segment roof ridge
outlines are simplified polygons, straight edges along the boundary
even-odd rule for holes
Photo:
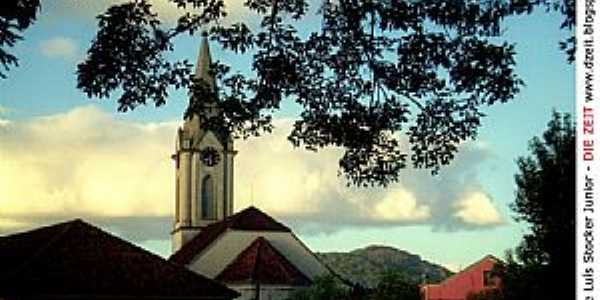
[[[61,228],[58,233],[51,237],[47,243],[42,247],[36,251],[31,257],[26,260],[18,267],[13,270],[12,275],[18,274],[28,266],[32,264],[41,257],[43,253],[49,249],[65,236],[66,232],[72,229],[74,224],[78,221],[84,224],[88,224],[79,219],[75,219],[73,220],[47,226],[40,228],[20,233],[14,234],[25,234],[29,232],[32,232],[43,229],[48,229],[52,227]]]
[[[454,279],[457,275],[462,273],[474,267],[485,260],[489,258],[494,260],[497,262],[501,262],[503,261],[494,256],[490,254],[488,254],[476,261],[470,264],[466,267],[450,276],[442,281],[436,284],[430,284],[433,285],[440,285],[450,281],[450,280]]]
[[[326,263],[314,252],[292,232],[291,233],[292,237],[314,258],[323,266],[333,275],[333,277],[338,279],[343,283],[351,287],[356,285],[357,283],[353,282],[350,280],[344,277],[337,272],[330,266]]]
[[[188,263],[194,259],[204,249],[208,246],[222,234],[226,231],[227,227],[224,220],[211,224],[201,229],[199,233],[194,236],[191,240],[181,246],[181,248],[174,253],[169,256],[168,261],[172,261],[176,264],[180,265],[184,265]],[[200,251],[194,251],[195,253],[191,251],[197,248],[198,238],[202,235],[208,235],[206,234],[212,235],[208,239],[210,240],[208,244],[201,247]]]
[[[58,224],[48,230],[35,233],[36,239],[32,250],[4,273],[0,271],[0,283],[4,279],[13,285],[11,289],[25,289],[31,284],[43,279],[40,290],[33,289],[35,293],[53,293],[55,287],[53,283],[47,284],[58,278],[70,278],[85,286],[85,290],[77,289],[81,286],[71,286],[69,280],[57,282],[62,294],[74,296],[81,292],[100,292],[100,297],[108,297],[113,295],[138,297],[155,293],[173,298],[187,298],[186,290],[205,295],[205,292],[198,289],[211,289],[206,295],[212,299],[231,299],[240,294],[228,288],[222,284],[174,263],[167,261],[162,257],[98,227],[81,220]],[[86,278],[77,275],[91,266],[98,266],[98,273],[93,275],[113,282],[108,292],[100,285],[93,283],[85,284]],[[146,270],[150,273],[139,283],[137,278],[126,275],[115,276],[114,271],[126,264],[132,264],[132,271]],[[198,283],[197,287],[193,284],[183,285],[175,290],[172,285],[162,284],[164,280],[173,284],[179,284],[183,282]],[[128,282],[141,289],[132,294]],[[105,264],[104,260],[115,257],[114,262]],[[150,294],[143,291],[145,286],[151,288]],[[24,235],[25,243],[30,235]],[[36,271],[39,266],[44,272]],[[170,276],[160,276],[166,273]],[[152,282],[153,286],[146,286]]]
[[[77,221],[85,223],[87,223],[80,218],[73,218],[75,219],[66,220],[58,222],[58,223],[42,225],[42,226],[36,228],[26,229],[21,229],[24,231],[22,231],[11,233],[7,235],[0,236],[0,239],[6,238],[10,238],[25,234],[27,234],[40,231],[42,230],[46,230],[63,226],[68,225],[68,224],[77,222]]]
[[[183,270],[183,272],[189,273],[195,276],[211,282],[211,284],[217,285],[223,288],[228,290],[229,288],[225,285],[217,281],[207,277],[199,273],[192,271],[187,268],[177,264],[157,254],[147,250],[133,243],[131,243],[121,238],[103,230],[99,228],[91,226],[105,234],[107,234],[119,240],[119,242],[126,244],[142,252],[146,255],[153,258],[161,261],[174,268]]]
[[[83,223],[100,232],[113,238],[120,243],[129,247],[131,247],[143,254],[152,259],[159,260],[169,266],[182,271],[183,272],[188,273],[203,280],[207,280],[211,284],[218,286],[226,290],[236,291],[232,290],[225,285],[217,281],[207,277],[199,273],[191,271],[187,268],[170,261],[170,260],[164,258],[159,255],[145,249],[133,243],[127,241],[117,236],[98,227],[83,222]]]
[[[256,252],[256,256],[254,260],[252,273],[251,276],[251,283],[256,283],[253,281],[257,281],[256,278],[259,270],[261,252],[261,248],[264,247],[263,239],[262,236],[254,240],[247,249],[251,247],[254,243],[258,243]],[[232,263],[232,264],[236,262],[239,257],[246,251],[244,249],[236,258]]]
[[[225,233],[227,229],[243,231],[255,231],[260,232],[264,231],[275,232],[292,232],[292,230],[266,213],[253,206],[250,206],[238,212],[225,218],[222,220],[211,224],[201,229],[199,233],[186,243],[177,251],[170,256],[169,259],[179,264],[184,265],[190,262],[209,246],[216,241],[218,237]]]
[[[282,278],[284,280],[288,280],[294,284],[306,284],[307,282],[311,282],[311,279],[305,274],[283,254],[267,239],[262,236],[258,236],[243,250],[217,275],[216,279],[226,281],[227,274],[233,272],[232,268],[241,263],[243,264],[243,259],[256,250],[256,254],[252,262],[249,278],[243,277],[250,280],[251,283],[264,283],[269,284],[269,278],[266,283],[260,281],[265,279],[260,275],[264,273],[265,269],[261,268],[263,263],[261,255],[266,253],[267,257],[274,256],[278,259],[278,266],[277,270],[281,270],[287,275]],[[244,276],[242,271],[241,276]]]

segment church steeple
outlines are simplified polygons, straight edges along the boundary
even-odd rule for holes
[[[206,127],[203,121],[213,116],[216,108],[214,98],[206,99],[195,99],[191,101],[200,101],[204,108],[185,119],[183,127],[179,128],[177,132],[176,152],[173,156],[176,163],[176,172],[175,219],[172,237],[173,251],[176,251],[201,231],[204,227],[227,217],[233,213],[233,165],[236,152],[233,145],[233,139],[229,136],[223,136],[223,132],[219,134]],[[212,63],[208,42],[208,38],[204,35],[202,40],[195,71],[194,77],[204,80],[212,90],[216,88],[215,76],[211,74],[210,67]]]
[[[214,74],[211,74],[210,69],[212,62],[207,34],[203,33],[202,41],[198,55],[194,76],[195,78],[204,80],[213,90],[216,86],[216,82]]]

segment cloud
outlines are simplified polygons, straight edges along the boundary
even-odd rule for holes
[[[84,106],[64,113],[25,120],[13,120],[0,125],[0,234],[34,226],[80,217],[106,227],[112,231],[137,241],[167,239],[171,228],[174,203],[174,171],[170,155],[174,151],[175,134],[179,121],[159,123],[144,123],[120,120],[94,106]],[[385,189],[347,187],[344,180],[336,175],[341,149],[325,149],[316,153],[292,148],[285,138],[291,126],[291,120],[277,120],[275,133],[263,137],[236,142],[235,203],[236,211],[254,205],[282,220],[298,231],[308,234],[330,232],[350,227],[373,227],[424,224],[438,230],[476,229],[500,225],[503,219],[494,206],[493,200],[477,182],[477,165],[491,155],[484,146],[474,143],[464,144],[455,162],[434,178],[427,171],[406,169],[400,182]]]
[[[462,269],[460,264],[456,263],[442,263],[441,265],[445,268],[451,271],[452,272],[456,273],[461,271]]]
[[[343,154],[341,149],[324,149],[316,153],[292,148],[286,139],[292,124],[291,120],[277,120],[273,134],[236,144],[239,152],[236,163],[236,205],[244,207],[252,204],[284,219],[294,227],[307,233],[332,232],[348,226],[358,227],[371,226],[394,226],[423,224],[430,225],[435,230],[447,230],[475,229],[503,225],[503,219],[494,205],[493,200],[481,186],[477,178],[479,165],[493,155],[484,144],[472,142],[463,144],[455,162],[443,169],[438,176],[433,176],[426,170],[405,169],[399,182],[386,188],[361,188],[347,187],[345,180],[337,175],[339,157]]]
[[[101,220],[106,218],[163,217],[171,215],[172,168],[169,156],[174,140],[172,135],[178,123],[143,124],[120,121],[92,106],[75,109],[63,114],[23,121],[14,121],[0,128],[0,221],[0,232],[8,231],[3,224],[11,222],[36,224],[81,216]]]
[[[384,220],[393,221],[397,220],[418,221],[425,220],[431,217],[430,207],[424,205],[418,206],[417,198],[406,189],[401,189],[388,194],[379,202],[378,202],[374,208],[376,216]]]
[[[495,208],[489,196],[480,192],[474,192],[469,194],[456,204],[458,210],[455,214],[456,217],[467,223],[478,225],[494,225],[504,223],[498,212]]]
[[[3,127],[8,125],[9,123],[10,125],[10,121],[6,119],[3,119],[2,116],[8,114],[10,111],[10,109],[2,105],[0,105],[0,129]]]
[[[0,115],[4,115],[10,112],[10,109],[2,105],[0,105]]]
[[[40,46],[40,50],[44,56],[52,58],[60,58],[68,60],[75,58],[77,54],[78,49],[76,41],[70,38],[64,37],[53,37],[55,38],[48,39],[41,42]]]

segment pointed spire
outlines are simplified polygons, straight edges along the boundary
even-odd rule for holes
[[[212,63],[209,46],[208,38],[208,34],[204,31],[200,49],[197,60],[196,65],[195,73],[194,77],[203,79],[214,89],[216,85],[216,81],[214,75],[210,74],[210,66]]]

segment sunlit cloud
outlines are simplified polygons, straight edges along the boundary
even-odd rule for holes
[[[6,107],[2,105],[0,105],[0,115],[2,115],[7,114],[10,110]]]
[[[0,218],[0,228],[2,228],[7,231],[9,231],[19,229],[25,227],[26,227],[30,225],[25,222],[21,221],[17,221],[13,219],[8,219]]]
[[[390,221],[401,220],[410,220],[419,221],[426,220],[431,217],[430,208],[425,205],[419,205],[415,196],[405,189],[400,189],[395,192],[392,192],[386,195],[381,201],[377,203],[374,209],[375,213],[374,217]]]
[[[174,167],[170,157],[174,150],[175,133],[180,121],[157,123],[120,120],[94,106],[84,106],[60,114],[23,120],[10,120],[0,125],[0,234],[60,220],[82,217],[107,226],[116,232],[137,240],[168,239],[174,205]],[[293,148],[285,138],[291,128],[292,120],[275,120],[276,130],[270,135],[236,142],[235,189],[235,211],[254,205],[282,220],[297,230],[309,234],[335,231],[354,226],[380,226],[427,225],[436,230],[454,230],[483,228],[502,224],[502,217],[494,205],[494,201],[477,182],[477,167],[489,154],[486,148],[474,143],[464,145],[455,163],[433,178],[428,171],[405,169],[401,181],[386,188],[366,188],[347,187],[343,178],[337,176],[340,149],[325,149],[316,153]]]
[[[78,49],[76,41],[70,38],[64,37],[55,37],[42,41],[40,45],[40,50],[43,55],[50,58],[60,58],[68,60],[75,58],[77,54]]]
[[[490,197],[483,193],[479,192],[473,192],[464,197],[460,202],[456,203],[458,210],[455,214],[456,217],[467,223],[478,225],[495,225],[503,223],[503,220],[494,206]]]
[[[165,123],[151,126],[115,120],[109,115],[92,106],[88,106],[57,115],[25,121],[14,121],[0,129],[0,218],[6,219],[12,217],[17,221],[22,216],[64,215],[65,217],[88,216],[111,217],[147,216],[162,216],[171,214],[172,170],[168,155],[173,139],[173,131],[177,124]]]
[[[434,230],[447,230],[472,229],[502,225],[502,218],[490,197],[474,197],[478,195],[487,195],[479,183],[477,176],[479,165],[492,155],[484,144],[471,142],[461,146],[461,150],[455,161],[449,166],[444,168],[438,176],[432,176],[428,170],[416,170],[409,168],[403,171],[400,181],[385,188],[364,188],[348,187],[343,177],[338,177],[338,160],[342,153],[341,149],[324,149],[316,153],[292,148],[286,138],[292,126],[292,120],[277,120],[272,134],[236,144],[239,150],[236,165],[236,205],[243,207],[254,205],[282,218],[302,230],[309,232],[332,232],[347,226],[395,226],[421,224],[431,225]]]
[[[460,272],[461,270],[461,265],[456,263],[441,263],[442,266],[447,269],[451,271],[452,272]]]

